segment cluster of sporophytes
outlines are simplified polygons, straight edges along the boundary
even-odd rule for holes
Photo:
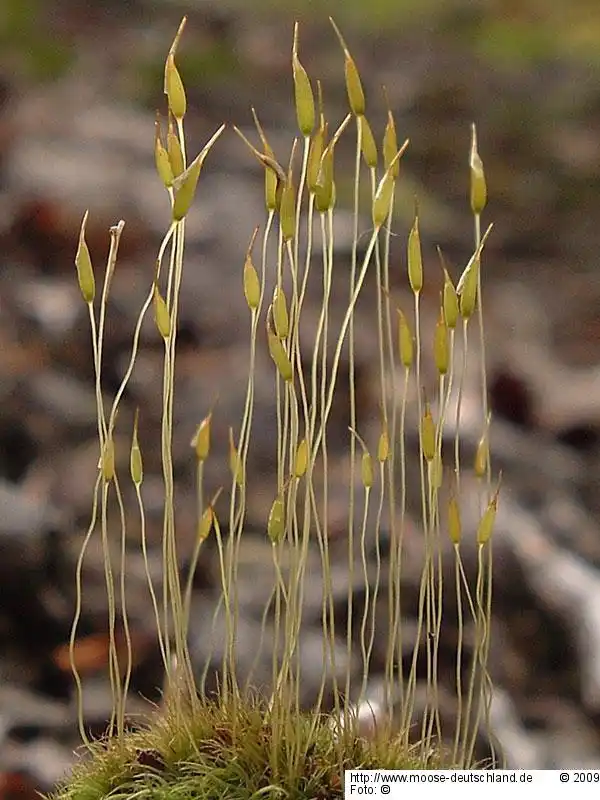
[[[249,368],[244,414],[236,431],[230,428],[228,509],[218,509],[218,497],[204,498],[204,473],[210,458],[212,409],[199,424],[192,445],[197,467],[198,518],[195,550],[186,582],[179,569],[172,455],[175,353],[187,214],[195,198],[203,163],[225,128],[221,126],[195,156],[189,156],[184,130],[186,91],[175,60],[183,22],[166,58],[164,85],[168,108],[166,126],[156,119],[155,150],[157,173],[170,199],[171,219],[157,256],[155,274],[135,327],[130,361],[109,411],[103,403],[102,362],[106,315],[123,222],[110,229],[110,250],[99,299],[83,221],[76,258],[79,286],[89,311],[95,371],[100,455],[92,516],[77,568],[78,602],[71,637],[72,664],[78,691],[80,734],[96,757],[73,777],[65,793],[161,793],[177,775],[198,797],[329,796],[341,792],[340,769],[351,766],[421,767],[434,764],[472,765],[477,734],[489,710],[491,688],[487,668],[491,598],[491,536],[498,498],[491,474],[480,270],[482,250],[489,230],[482,236],[480,219],[486,205],[486,183],[473,126],[469,164],[474,235],[473,253],[456,285],[442,262],[439,317],[434,331],[422,331],[421,304],[424,276],[418,216],[414,218],[406,246],[407,277],[414,304],[410,309],[391,308],[390,257],[397,182],[408,141],[398,143],[393,113],[390,108],[380,144],[369,125],[361,76],[341,33],[332,23],[343,53],[349,113],[334,131],[325,117],[321,84],[316,92],[298,54],[298,29],[293,30],[292,73],[299,134],[286,164],[277,159],[254,112],[259,142],[257,148],[235,129],[264,169],[266,220],[251,237],[239,281],[248,306]],[[274,618],[270,688],[241,684],[236,671],[239,556],[246,516],[248,455],[252,437],[256,348],[264,336],[273,362],[273,394],[277,410],[276,465],[277,483],[264,531],[270,541],[275,579],[263,619]],[[145,511],[142,499],[143,455],[136,414],[131,440],[129,477],[119,476],[115,464],[115,430],[119,406],[136,361],[144,318],[151,310],[164,345],[161,444],[164,490],[162,545],[162,592],[154,588],[147,556]],[[137,495],[142,547],[165,677],[165,706],[148,728],[127,733],[126,704],[132,668],[132,649],[126,610],[126,512],[121,481],[132,480]],[[349,355],[349,480],[347,538],[349,581],[345,635],[348,656],[354,655],[358,638],[363,673],[359,686],[336,671],[335,623],[328,529],[328,425],[344,347]],[[85,731],[81,682],[73,655],[82,600],[82,566],[88,544],[99,528],[104,553],[110,647],[108,667],[114,694],[114,710],[105,741],[92,744]],[[479,555],[476,584],[470,585],[461,561],[460,464],[460,415],[469,336],[475,324],[481,363],[482,436],[474,464],[484,497],[475,544]],[[199,678],[187,647],[193,573],[203,544],[211,535],[217,544],[226,639],[216,696],[204,691],[208,667]],[[355,351],[355,307],[369,271],[376,271],[377,294],[373,317],[379,344],[380,431],[372,452],[357,427]],[[354,130],[355,143],[352,257],[347,275],[348,301],[341,325],[334,329],[329,312],[335,259],[336,147],[342,135]],[[444,751],[438,699],[438,656],[442,619],[441,537],[449,537],[454,549],[459,638],[456,656],[456,724]],[[404,657],[400,583],[408,469],[419,475],[424,546],[416,638],[407,668]],[[302,673],[299,652],[308,553],[316,547],[320,554],[324,589],[321,614],[325,653],[322,683],[312,709],[301,708]],[[385,710],[371,739],[361,736],[356,713],[366,695],[374,637],[373,614],[379,591],[386,591],[389,623],[385,672]],[[419,462],[407,464],[407,404],[409,382],[422,387],[422,351],[433,352],[439,394],[433,405],[417,390]],[[375,586],[367,571],[367,519],[371,506],[376,519],[375,536],[379,537],[383,510],[388,511],[391,543],[386,589],[379,561]],[[322,273],[322,300],[308,369],[302,365],[307,348],[299,333],[309,274],[315,268]],[[428,705],[415,730],[416,659],[426,652]],[[359,635],[351,596],[359,551],[367,593]],[[457,398],[452,468],[442,468],[442,441],[453,395]],[[120,565],[109,557],[108,504],[116,502],[120,515]],[[365,248],[358,245],[366,175],[372,225]],[[465,617],[475,625],[476,643],[468,670],[462,662]],[[126,651],[116,648],[117,607],[123,617]],[[399,705],[401,724],[391,733],[386,723]],[[333,708],[324,709],[327,682],[333,682]],[[269,263],[270,240],[276,241],[276,263]],[[227,513],[228,536],[221,534],[220,517]],[[452,484],[443,496],[440,491],[444,480]]]

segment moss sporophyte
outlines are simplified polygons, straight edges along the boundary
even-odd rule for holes
[[[177,67],[184,18],[166,58],[164,80],[167,113],[158,116],[153,139],[158,184],[168,195],[171,210],[151,281],[134,329],[130,360],[109,409],[105,404],[108,388],[103,381],[103,350],[114,269],[124,223],[112,229],[109,259],[100,293],[86,240],[87,211],[83,219],[75,260],[82,297],[88,308],[97,405],[99,462],[90,521],[77,566],[77,602],[70,647],[77,693],[80,735],[89,752],[58,793],[62,797],[119,797],[132,792],[158,797],[172,789],[202,797],[341,797],[343,768],[472,766],[477,739],[488,724],[491,688],[488,670],[493,525],[499,496],[490,458],[481,284],[486,234],[480,232],[488,192],[474,125],[469,159],[470,195],[464,209],[474,217],[473,255],[456,281],[445,263],[429,270],[422,251],[419,214],[415,216],[400,256],[392,249],[402,163],[410,153],[409,141],[398,144],[393,110],[388,105],[383,132],[370,124],[361,70],[337,25],[349,113],[338,126],[325,115],[324,90],[303,65],[298,25],[293,32],[290,87],[300,133],[288,159],[274,153],[255,109],[256,145],[238,131],[264,173],[265,220],[259,220],[246,253],[240,253],[239,291],[244,293],[248,312],[248,376],[242,418],[229,420],[229,481],[214,498],[204,496],[205,473],[211,469],[211,423],[220,416],[218,401],[199,421],[189,457],[197,470],[197,533],[189,575],[181,575],[174,490],[173,441],[176,344],[188,212],[193,205],[211,202],[202,196],[202,167],[225,132],[224,124],[201,146],[186,139],[186,80]],[[276,419],[273,441],[274,486],[263,527],[273,562],[273,582],[262,618],[261,644],[270,645],[269,680],[259,685],[238,674],[240,544],[245,536],[255,407],[257,349],[265,344],[272,360],[271,380]],[[162,344],[162,376],[155,376],[163,407],[159,444],[164,488],[160,585],[155,586],[143,498],[143,451],[155,445],[140,436],[143,409],[135,412],[128,475],[121,475],[115,451],[127,414],[118,415],[139,353],[143,322],[151,307]],[[89,543],[98,535],[104,556],[113,711],[104,739],[91,742],[84,717],[84,691],[74,654],[85,591],[82,566]],[[140,519],[141,547],[164,672],[164,704],[133,732],[126,713],[133,658],[126,599],[126,523],[133,513]],[[481,491],[481,520],[476,534],[477,572],[472,586],[462,563],[461,473],[472,468],[461,463],[461,416],[465,371],[473,358],[480,360],[482,446],[475,467]],[[331,479],[328,440],[335,389],[342,370],[348,370],[348,515],[345,523],[346,555],[335,549],[336,567],[346,560],[348,587],[342,619],[334,592],[329,490]],[[198,665],[190,653],[188,632],[194,572],[202,547],[215,543],[220,584],[221,654],[216,676],[213,661]],[[376,433],[359,430],[356,380],[357,304],[371,272],[379,289],[371,315],[377,334],[376,373],[381,423]],[[303,701],[303,662],[299,655],[308,567],[316,553],[322,575],[321,625],[324,648],[322,677],[312,702]],[[441,720],[438,664],[443,621],[442,560],[444,538],[451,544],[459,634],[455,656],[454,714],[451,723]],[[423,552],[416,627],[406,627],[401,586],[410,476],[418,476]],[[383,697],[367,737],[360,722],[369,694],[375,632],[375,608],[383,599],[387,608]],[[349,269],[339,264],[335,236],[337,182],[351,183],[352,246]],[[440,280],[437,322],[431,328],[422,321],[423,286]],[[452,396],[456,396],[453,469],[444,469],[442,444]],[[411,307],[395,308],[390,275],[403,260]],[[345,276],[347,301],[340,321],[331,313],[333,269]],[[322,288],[316,318],[307,317],[309,275],[316,271]],[[333,157],[354,127],[356,133],[350,172]],[[116,497],[119,510],[119,556],[114,559],[114,525],[108,530],[108,507]],[[123,498],[126,480],[132,481],[138,506],[125,510]],[[390,546],[386,564],[379,553],[385,517]],[[433,373],[435,397],[426,400],[421,388]],[[117,646],[117,608],[121,617],[126,647]],[[466,648],[464,637],[468,623],[474,627],[477,639]],[[358,606],[352,590],[357,583],[365,587],[365,598]],[[469,347],[472,325],[477,326],[478,348]],[[425,702],[417,702],[418,686],[425,681]],[[345,674],[339,674],[340,642],[344,653]],[[365,215],[372,222],[369,234],[363,235]],[[406,446],[416,436],[418,453]],[[358,679],[349,665],[360,662]],[[373,541],[379,554],[373,570]],[[462,334],[461,358],[455,340]]]

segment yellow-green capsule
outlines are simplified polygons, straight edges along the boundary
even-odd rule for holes
[[[475,215],[480,215],[483,211],[487,202],[487,187],[483,164],[478,151],[476,126],[472,124],[471,129],[472,133],[471,140],[471,145],[469,161],[470,173],[470,203],[472,211]]]
[[[475,309],[478,297],[478,292],[480,269],[480,258],[482,250],[494,225],[489,225],[474,253],[471,257],[460,278],[456,290],[459,297],[459,307],[462,318],[468,320],[472,315]]]
[[[487,466],[488,453],[487,438],[483,437],[479,440],[474,459],[474,470],[476,477],[481,478],[485,477]]]
[[[293,370],[291,362],[285,349],[281,341],[276,334],[269,330],[268,333],[268,344],[271,357],[284,381],[291,382],[293,377]]]
[[[115,473],[115,449],[112,437],[108,437],[105,442],[102,450],[99,467],[104,481],[109,482],[113,480]]]
[[[297,479],[303,477],[306,472],[308,464],[308,444],[306,438],[303,438],[299,443],[296,452],[294,464],[294,475]]]
[[[130,472],[133,483],[139,487],[143,480],[143,465],[141,452],[138,439],[138,421],[139,409],[136,409],[134,421],[131,450],[130,453]]]
[[[160,334],[165,340],[169,338],[171,331],[171,318],[165,301],[161,295],[156,284],[154,286],[153,298],[155,319],[156,325]]]
[[[168,153],[161,140],[160,123],[158,118],[155,123],[155,162],[158,175],[166,188],[170,188],[173,183],[174,177]]]
[[[349,104],[352,112],[356,116],[360,116],[364,114],[365,110],[365,99],[361,81],[356,65],[351,56],[344,39],[339,29],[330,16],[330,21],[334,29],[344,53],[345,59],[345,81]]]
[[[475,474],[478,478],[482,478],[486,476],[490,456],[489,443],[489,427],[490,419],[488,416],[484,432],[480,438],[476,449],[474,461],[474,470]]]
[[[132,447],[130,459],[130,471],[133,483],[137,486],[140,486],[143,480],[143,465],[140,448],[137,446]]]
[[[287,242],[293,240],[296,232],[295,228],[296,222],[295,216],[296,212],[295,197],[295,192],[290,173],[286,182],[282,187],[281,194],[281,198],[279,210],[281,230],[284,241]]]
[[[414,343],[408,322],[403,312],[397,308],[398,320],[398,344],[400,360],[404,367],[409,370],[412,365],[414,354]]]
[[[471,259],[461,277],[459,284],[459,307],[460,313],[464,320],[468,320],[473,314],[475,310],[477,301],[480,265],[480,259],[478,255]]]
[[[434,361],[439,375],[445,375],[449,367],[449,340],[448,331],[443,313],[443,309],[440,309],[440,315],[435,329],[434,338]]]
[[[261,292],[258,274],[253,264],[250,254],[248,254],[245,260],[243,274],[243,284],[246,301],[250,309],[254,310],[258,308],[260,301],[260,296]]]
[[[379,436],[377,454],[377,459],[380,463],[384,463],[388,459],[389,455],[389,437],[388,433],[387,428],[384,427]]]
[[[261,289],[259,277],[252,260],[252,252],[254,244],[259,228],[255,227],[246,254],[243,271],[243,284],[244,294],[249,308],[252,312],[257,309],[261,300]]]
[[[391,167],[391,172],[394,179],[398,178],[399,172],[399,161],[393,161],[398,150],[395,124],[391,110],[388,110],[388,117],[384,133],[382,150],[383,149],[384,168],[387,170]]]
[[[229,430],[229,464],[231,473],[234,480],[239,487],[242,487],[244,483],[244,471],[242,461],[238,451],[234,443],[232,427]]]
[[[167,150],[169,162],[173,176],[176,178],[180,176],[184,170],[184,159],[180,141],[171,123],[167,136]]]
[[[444,267],[443,312],[446,325],[451,330],[455,328],[457,324],[459,313],[459,302],[456,290],[446,269]]]
[[[95,281],[90,253],[85,238],[85,231],[88,215],[88,211],[86,211],[81,225],[77,251],[76,253],[75,262],[80,290],[84,300],[88,304],[92,304],[95,297]]]
[[[212,412],[210,412],[200,423],[191,442],[191,446],[194,448],[197,460],[200,462],[204,462],[208,457],[210,450],[211,426]]]
[[[274,326],[277,337],[282,340],[286,339],[289,333],[289,317],[287,307],[286,297],[283,288],[275,286],[272,305]]]
[[[173,187],[174,189],[174,198],[172,212],[173,218],[176,222],[182,220],[188,212],[194,199],[201,168],[204,158],[204,154],[199,154],[183,173],[175,179]]]
[[[280,192],[280,182],[276,173],[271,168],[265,168],[265,205],[268,211],[275,211],[279,208]]]
[[[430,409],[429,404],[426,404],[421,423],[421,442],[422,452],[427,462],[432,462],[435,456],[436,448],[435,444],[436,436],[436,427]]]
[[[167,58],[165,70],[165,92],[167,96],[169,109],[176,119],[181,120],[185,116],[186,110],[186,96],[184,86],[180,75],[174,60],[174,56],[171,52]]]
[[[408,238],[407,257],[409,283],[414,294],[418,294],[422,290],[423,284],[423,272],[422,255],[419,230],[418,216],[416,215]]]
[[[495,522],[497,510],[499,491],[499,486],[484,512],[479,524],[477,532],[477,544],[480,546],[484,546],[490,540]]]
[[[348,99],[351,111],[356,116],[363,116],[365,112],[365,96],[357,66],[348,51],[345,55],[345,80]]]
[[[265,204],[268,211],[273,211],[278,209],[278,188],[280,181],[285,180],[285,175],[277,163],[272,149],[261,126],[254,108],[252,108],[252,115],[265,153],[259,154],[242,134],[238,133],[265,167]],[[277,167],[281,170],[281,175],[278,171]]]
[[[455,496],[452,495],[448,503],[448,534],[451,542],[456,546],[460,545],[462,532],[462,528],[459,504]]]
[[[436,491],[441,488],[443,481],[443,464],[440,452],[437,451],[433,459],[429,464],[429,478],[430,486]]]
[[[210,504],[204,511],[198,522],[197,533],[197,541],[202,542],[207,539],[211,531],[214,521],[214,512],[212,507]]]
[[[366,117],[359,117],[361,150],[365,163],[369,168],[373,169],[377,167],[378,159],[377,146],[369,123]]]
[[[388,218],[392,204],[394,185],[394,180],[391,169],[388,169],[380,181],[374,196],[372,208],[372,216],[374,227],[377,229],[381,228],[386,222]]]
[[[269,213],[275,212],[279,213],[280,209],[284,183],[271,168],[265,168],[265,205]]]
[[[267,531],[269,538],[273,545],[277,545],[282,541],[285,534],[285,506],[282,498],[279,496],[274,500],[269,513]]]
[[[372,487],[374,479],[373,466],[372,459],[368,451],[364,451],[362,456],[361,467],[361,475],[363,486],[368,489]]]
[[[310,193],[315,194],[318,188],[320,171],[321,171],[321,161],[325,145],[327,130],[327,126],[324,122],[312,137],[309,150],[307,169],[307,186]]]
[[[298,24],[296,23],[294,27],[294,38],[292,60],[292,66],[294,86],[296,111],[299,129],[304,136],[310,136],[314,128],[315,122],[315,107],[313,91],[307,74],[304,68],[299,61],[297,53],[298,37]]]

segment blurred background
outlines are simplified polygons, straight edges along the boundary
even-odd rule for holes
[[[190,152],[199,150],[221,122],[238,125],[255,141],[250,108],[254,106],[277,155],[286,164],[295,130],[290,64],[293,22],[300,20],[300,57],[311,78],[323,81],[326,115],[335,126],[346,113],[342,54],[327,17],[335,16],[358,66],[367,92],[367,116],[379,141],[386,118],[385,85],[400,139],[412,141],[401,170],[394,243],[394,301],[406,308],[404,243],[418,197],[426,266],[425,319],[434,318],[439,286],[438,244],[456,278],[473,249],[473,225],[468,206],[468,153],[471,121],[477,125],[490,196],[483,223],[495,222],[483,261],[493,448],[504,474],[505,510],[500,518],[492,674],[498,688],[494,708],[495,730],[514,766],[547,768],[600,766],[600,439],[600,272],[600,7],[595,0],[296,0],[106,0],[2,0],[0,21],[0,799],[51,789],[72,763],[77,740],[72,689],[65,652],[74,605],[74,563],[87,526],[96,465],[95,408],[88,322],[77,288],[73,261],[81,218],[89,208],[88,239],[99,275],[108,249],[108,226],[126,220],[107,328],[104,379],[108,397],[117,389],[128,360],[133,325],[150,283],[157,247],[168,219],[168,204],[155,176],[152,151],[155,111],[163,108],[162,77],[165,55],[183,13],[189,18],[177,61],[189,95],[186,125]],[[247,313],[239,279],[251,230],[264,220],[261,171],[230,129],[212,150],[201,177],[198,207],[190,216],[188,262],[181,316],[175,450],[182,560],[189,551],[195,513],[190,437],[219,394],[215,426],[215,451],[226,454],[228,426],[237,424],[243,406],[247,364]],[[248,567],[246,638],[253,645],[257,622],[256,574],[270,559],[261,527],[273,490],[271,371],[268,358],[259,357],[255,435],[250,468],[255,485],[249,508]],[[87,678],[86,721],[92,731],[102,731],[111,705],[103,672],[106,656],[105,600],[99,548],[92,544],[85,568],[86,595],[78,642],[80,665]],[[128,569],[135,640],[134,695],[154,698],[161,679],[133,519]],[[132,411],[140,405],[142,434],[155,443],[160,419],[161,346],[150,324],[121,415],[125,469]],[[378,423],[376,398],[372,396],[375,327],[365,307],[358,350],[360,430],[373,431]],[[352,134],[338,155],[339,259],[351,252]],[[209,549],[200,566],[195,589],[200,607],[194,646],[198,665],[208,657],[203,646],[207,603],[214,602],[216,574]],[[339,447],[339,504],[333,490],[331,531],[342,531],[347,482],[343,461],[347,411],[341,383],[339,429],[332,432],[332,464]],[[158,447],[145,451],[150,536],[159,541],[161,488]],[[317,625],[306,633],[307,682],[320,645]],[[216,466],[208,484],[218,487],[226,473]],[[452,613],[448,620],[449,672],[452,662]],[[476,441],[481,432],[475,420],[466,435]],[[347,301],[338,291],[334,313]],[[147,708],[140,698],[132,712]]]

